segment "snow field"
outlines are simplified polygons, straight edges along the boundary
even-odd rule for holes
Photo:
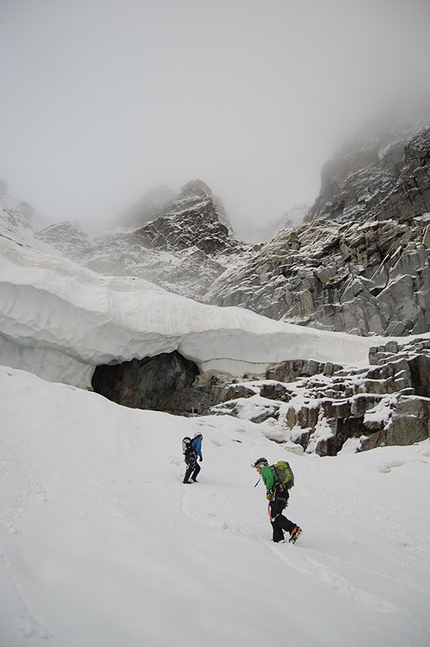
[[[164,647],[173,643],[176,647],[256,647],[267,641],[301,646],[427,647],[430,642],[428,612],[430,581],[429,516],[430,444],[426,442],[410,447],[388,447],[357,455],[347,448],[335,459],[293,454],[263,436],[264,426],[226,416],[185,419],[161,413],[122,408],[97,395],[68,386],[48,383],[28,373],[2,367],[0,371],[1,424],[0,429],[0,646],[48,644],[54,647]],[[305,529],[296,545],[272,543],[263,484],[253,487],[259,476],[250,464],[262,454],[271,462],[284,458],[291,462],[297,479],[285,514]],[[197,484],[183,486],[182,437],[198,431],[204,433],[202,471]]]

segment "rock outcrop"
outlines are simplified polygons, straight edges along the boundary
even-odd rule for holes
[[[336,455],[348,441],[354,441],[356,450],[361,451],[384,445],[408,445],[429,438],[430,414],[430,340],[420,339],[401,346],[396,342],[388,342],[385,346],[371,348],[370,360],[374,365],[372,369],[348,370],[337,365],[306,361],[286,362],[270,369],[265,377],[274,381],[253,384],[254,393],[254,422],[272,420],[278,431],[277,442],[290,440],[301,445],[305,451],[314,452],[320,455]],[[240,416],[244,407],[250,408],[241,398],[214,407],[212,411],[222,414]]]
[[[392,220],[344,224],[328,221],[319,221],[304,225],[297,229],[283,231],[230,271],[226,271],[212,286],[206,297],[207,301],[216,305],[245,307],[265,316],[301,325],[362,335],[376,334],[393,335],[420,334],[430,329],[430,310],[427,306],[427,296],[430,292],[430,264],[429,235],[430,213],[401,223]]]
[[[184,186],[178,198],[168,203],[168,207],[160,217],[136,230],[133,234],[132,241],[149,249],[172,250],[182,250],[194,247],[208,254],[233,251],[236,247],[236,240],[233,235],[228,219],[220,202],[214,198],[210,189],[201,181],[193,181]]]

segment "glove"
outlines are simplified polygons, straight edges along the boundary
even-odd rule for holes
[[[269,490],[266,494],[266,499],[270,501],[272,499],[273,493],[270,491]]]
[[[203,457],[201,457],[199,459],[201,463],[203,461]]]

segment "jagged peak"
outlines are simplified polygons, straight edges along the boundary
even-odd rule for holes
[[[204,203],[211,204],[211,212],[212,216],[216,215],[216,219],[220,221],[228,230],[234,236],[234,231],[229,218],[222,201],[218,196],[214,195],[211,189],[206,183],[199,179],[195,179],[190,181],[182,187],[180,194],[167,205],[163,215],[169,217],[178,215],[178,211],[183,212],[189,209],[201,208],[199,205]]]
[[[116,222],[130,227],[138,227],[142,226],[146,223],[152,222],[161,217],[170,217],[184,210],[184,205],[191,204],[195,205],[204,201],[212,201],[217,213],[224,224],[230,229],[232,228],[222,202],[218,197],[214,196],[212,191],[206,183],[199,179],[195,179],[186,183],[181,189],[179,193],[175,193],[165,185],[162,185],[145,193],[143,197],[128,208],[122,211],[116,219]]]
[[[206,183],[199,179],[195,179],[190,181],[181,188],[180,197],[185,197],[191,195],[195,195],[203,198],[207,197],[212,198],[213,196],[212,190],[210,189]]]

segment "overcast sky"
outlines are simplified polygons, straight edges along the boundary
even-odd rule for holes
[[[321,167],[344,139],[385,106],[430,84],[430,0],[0,0],[0,177],[8,183],[10,194],[33,205],[52,221],[109,218],[161,183],[177,190],[191,179],[202,178],[222,199],[234,226],[271,221],[298,203],[312,204],[319,190]]]

